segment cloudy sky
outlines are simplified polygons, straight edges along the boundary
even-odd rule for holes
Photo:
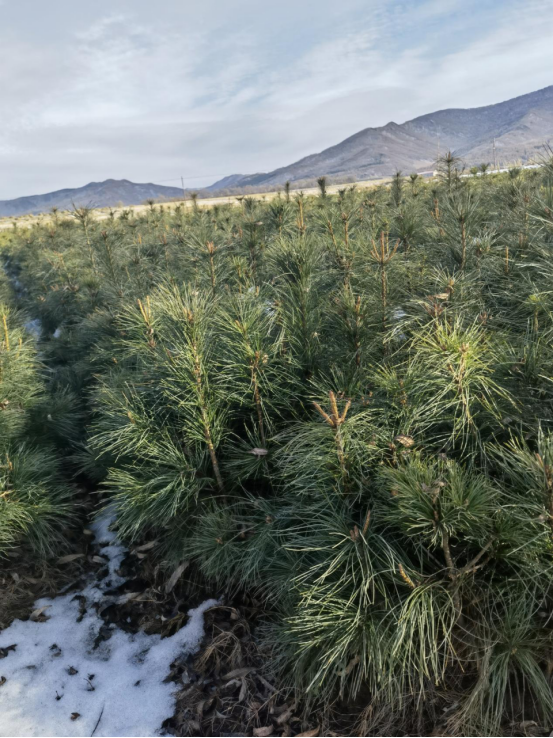
[[[363,128],[402,121],[444,107],[471,107],[500,101],[553,84],[553,0],[277,0],[85,0],[0,0],[0,200],[75,186],[111,177],[179,185],[181,174],[190,188],[207,184],[227,174],[270,170],[336,143]]]

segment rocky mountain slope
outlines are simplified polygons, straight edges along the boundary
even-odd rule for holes
[[[262,173],[241,177],[228,177],[235,187],[280,185],[285,182],[311,179],[324,175],[336,178],[352,176],[359,180],[389,176],[399,170],[406,172],[431,170],[439,153],[452,149],[469,165],[493,161],[493,142],[495,137],[496,162],[500,165],[520,159],[526,163],[537,157],[544,144],[553,138],[553,85],[543,89],[498,104],[472,109],[447,109],[424,115],[402,124],[391,122],[382,127],[365,129],[336,145],[269,173]],[[222,183],[217,183],[211,187],[216,190]]]

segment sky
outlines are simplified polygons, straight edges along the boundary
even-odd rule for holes
[[[273,3],[254,0],[0,0],[0,199],[36,194],[111,178],[179,186],[182,175],[186,187],[199,188],[229,174],[268,171],[335,144],[362,129],[405,120],[446,107],[474,107],[498,102],[553,84],[553,0],[279,0]]]

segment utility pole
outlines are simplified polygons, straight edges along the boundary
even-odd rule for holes
[[[493,141],[493,154],[494,170],[497,170],[496,151],[495,138],[494,136]]]
[[[183,176],[181,174],[181,182],[183,194],[183,200],[187,199],[186,198],[184,184]]]

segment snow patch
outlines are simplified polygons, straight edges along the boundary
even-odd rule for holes
[[[407,313],[400,307],[396,307],[392,312],[392,318],[396,321],[398,321],[406,317]]]
[[[0,634],[0,648],[9,649],[0,661],[0,709],[0,736],[160,736],[163,721],[174,714],[175,686],[172,682],[164,683],[172,661],[197,651],[204,633],[203,613],[217,602],[211,599],[190,611],[188,624],[171,637],[124,632],[115,625],[107,626],[97,612],[118,597],[108,593],[124,581],[117,572],[127,552],[110,529],[111,517],[104,515],[92,525],[100,555],[106,559],[108,574],[100,581],[90,581],[82,591],[36,601],[35,608],[44,608],[45,622],[16,621]]]
[[[42,331],[42,324],[40,319],[36,318],[25,322],[24,326],[28,333],[30,333],[36,340],[40,339]]]

